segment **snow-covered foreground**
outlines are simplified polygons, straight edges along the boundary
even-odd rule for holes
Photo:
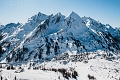
[[[8,80],[14,80],[15,76],[17,76],[15,77],[19,80],[53,80],[58,79],[58,75],[56,73],[47,71],[37,70],[25,70],[24,72],[18,73],[14,73],[14,70],[3,70],[2,74],[3,72],[2,76],[6,77]],[[61,75],[60,73],[59,75]]]
[[[92,80],[94,79],[89,79],[88,76],[89,75],[94,77],[95,79],[93,80],[120,80],[120,61],[116,62],[117,61],[108,61],[103,59],[99,59],[100,58],[96,59],[92,59],[87,62],[89,63],[77,62],[73,62],[65,63],[65,61],[55,61],[45,62],[41,64],[39,64],[39,66],[41,65],[45,66],[46,69],[54,68],[57,69],[63,68],[67,70],[71,68],[75,69],[77,72],[78,73],[77,80]],[[28,67],[25,65],[22,65],[22,67],[24,66],[24,72],[19,73],[15,73],[16,70],[10,70],[2,69],[1,73],[0,73],[5,79],[5,77],[9,80],[13,80],[15,77],[15,75],[18,80],[66,80],[61,73],[57,71],[57,72],[46,70],[44,71],[39,69],[37,70],[33,70],[32,68],[28,70]],[[75,80],[74,78],[70,78],[69,76],[69,80]],[[37,64],[36,66],[38,66]]]

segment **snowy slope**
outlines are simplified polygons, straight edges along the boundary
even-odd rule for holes
[[[2,47],[5,49],[5,53],[1,56],[3,56],[0,60],[1,60],[5,59],[6,55],[10,53],[14,49],[19,46],[21,42],[25,39],[27,34],[28,34],[44,20],[48,17],[48,16],[39,12],[39,13],[35,15],[28,19],[28,21],[24,24],[16,23],[18,24],[12,23],[8,24],[3,27],[0,29],[1,31],[2,38],[0,42]]]
[[[95,58],[97,59],[92,59],[87,62],[89,63],[77,62],[70,62],[66,64],[62,64],[65,62],[63,60],[59,61],[55,61],[45,62],[42,64],[36,64],[33,68],[32,66],[29,70],[28,67],[26,64],[21,65],[23,66],[20,66],[24,68],[24,71],[19,73],[15,73],[15,71],[17,71],[18,66],[17,68],[16,66],[16,70],[11,70],[2,69],[2,71],[0,73],[2,73],[2,75],[3,79],[8,78],[6,79],[11,80],[15,79],[15,75],[18,80],[24,79],[27,80],[38,80],[40,79],[49,80],[47,79],[52,80],[67,80],[69,79],[70,80],[119,80],[120,78],[120,62],[115,61],[111,62],[113,61],[109,61],[102,59],[100,59],[100,57]],[[76,70],[78,75],[76,78],[76,79],[72,77],[72,75],[67,79],[67,78],[63,77],[63,75],[58,71],[54,71],[54,69],[58,70],[61,69],[65,69],[69,72],[72,72],[72,70]],[[39,66],[45,66],[43,67],[47,70],[40,69],[42,68],[34,69],[36,67],[41,67]],[[89,79],[89,74],[92,78],[90,79]],[[94,79],[93,78],[94,77]]]

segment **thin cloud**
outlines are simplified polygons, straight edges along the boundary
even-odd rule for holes
[[[11,6],[14,4],[9,4]]]

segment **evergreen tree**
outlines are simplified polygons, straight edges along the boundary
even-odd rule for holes
[[[16,75],[14,79],[15,80],[17,80]]]
[[[3,80],[3,77],[1,75],[1,80]]]

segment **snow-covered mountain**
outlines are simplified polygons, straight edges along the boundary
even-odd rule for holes
[[[10,62],[23,61],[28,61],[32,60],[35,61],[39,61],[43,60],[50,59],[54,58],[56,55],[60,55],[64,53],[69,52],[69,55],[75,54],[79,54],[87,52],[95,52],[99,50],[103,50],[107,52],[113,52],[116,56],[120,49],[119,43],[120,43],[119,35],[120,37],[120,31],[119,29],[115,29],[113,28],[108,24],[105,25],[89,17],[81,17],[77,14],[74,12],[73,12],[68,16],[67,17],[61,14],[62,13],[58,13],[55,15],[46,15],[39,12],[39,13],[35,15],[28,19],[28,21],[24,24],[19,23],[15,24],[16,23],[11,23],[1,27],[0,28],[1,33],[0,34],[0,39],[1,49],[0,58],[1,62],[2,60]]]
[[[120,80],[120,46],[120,28],[114,28],[108,24],[103,24],[89,17],[81,17],[77,14],[74,12],[71,13],[67,16],[65,16],[60,13],[48,15],[39,12],[39,13],[29,18],[25,24],[19,23],[10,23],[4,26],[5,25],[0,25],[0,62],[10,64],[10,66],[6,66],[7,70],[3,67],[3,68],[4,69],[0,70],[0,75],[2,71],[2,74],[3,79],[16,80],[16,74],[18,79],[18,80],[22,80],[22,78],[28,80],[41,80],[39,79],[46,80],[80,80]],[[7,71],[10,69],[14,69],[9,72]],[[41,70],[39,71],[33,71],[35,70]],[[2,67],[0,64],[0,68]],[[11,66],[14,65],[15,67]],[[19,73],[22,72],[24,73]],[[28,74],[30,75],[25,75]]]

